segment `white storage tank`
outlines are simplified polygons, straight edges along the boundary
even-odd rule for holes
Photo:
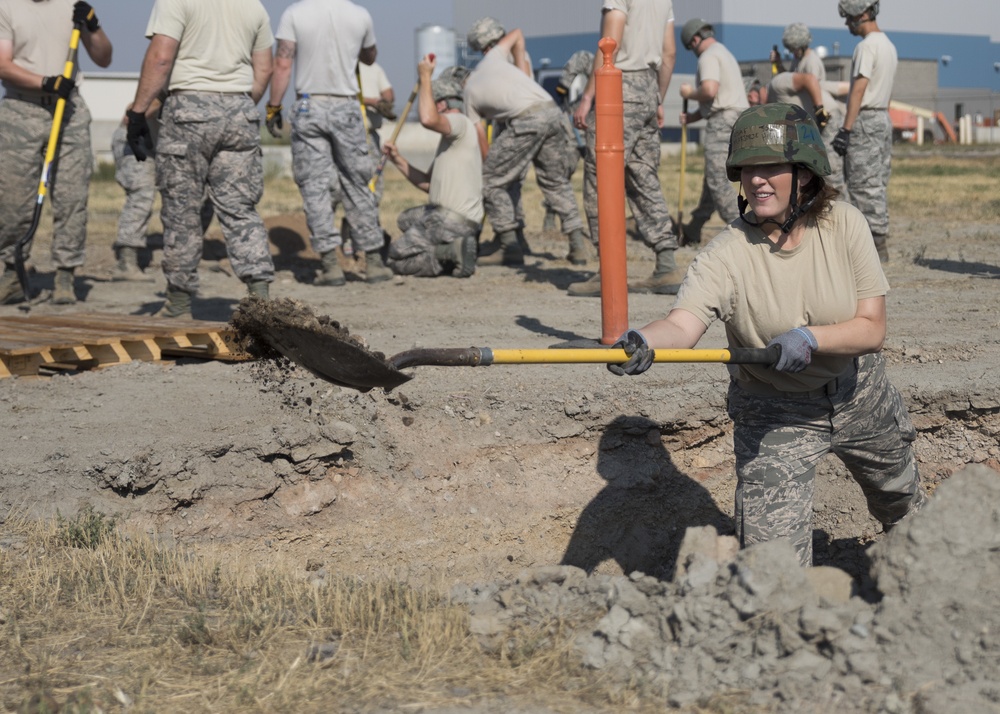
[[[416,53],[415,64],[425,55],[433,53],[436,57],[436,69],[434,75],[435,79],[444,68],[453,66],[457,63],[456,58],[457,54],[456,37],[454,30],[440,25],[426,24],[417,28],[415,32],[415,45]]]

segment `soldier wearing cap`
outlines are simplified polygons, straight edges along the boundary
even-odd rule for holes
[[[839,456],[865,495],[869,511],[887,530],[919,509],[926,500],[912,448],[916,434],[900,394],[888,380],[880,352],[886,335],[886,279],[863,215],[850,204],[834,200],[837,194],[825,183],[830,170],[826,150],[814,120],[799,106],[775,103],[746,109],[734,123],[726,165],[728,178],[741,184],[737,218],[701,251],[688,270],[672,308],[666,317],[625,333],[616,344],[631,356],[626,363],[608,366],[615,374],[640,374],[651,365],[657,348],[693,348],[715,320],[724,322],[729,347],[780,347],[780,358],[772,365],[743,364],[734,366],[726,404],[733,423],[737,478],[734,521],[741,547],[781,537],[789,538],[804,566],[812,565],[812,519],[816,466],[828,452]]]
[[[680,86],[680,97],[699,103],[697,109],[681,114],[680,121],[683,126],[704,119],[706,123],[704,142],[705,170],[699,203],[692,212],[690,222],[682,227],[685,244],[699,243],[702,227],[716,210],[727,224],[736,218],[736,191],[726,176],[725,165],[730,134],[736,119],[742,111],[749,106],[738,63],[730,51],[714,37],[714,27],[704,19],[695,18],[684,24],[681,35],[682,45],[697,56],[696,85],[684,83]]]
[[[484,55],[467,80],[464,89],[465,111],[481,132],[481,143],[485,148],[486,138],[480,119],[506,122],[506,129],[494,139],[484,160],[483,183],[485,209],[497,239],[497,253],[504,265],[523,265],[524,258],[517,231],[523,227],[517,216],[510,189],[517,185],[530,165],[534,166],[537,182],[546,200],[560,218],[563,232],[568,237],[570,261],[585,253],[587,241],[572,187],[564,172],[561,150],[565,141],[560,124],[560,111],[550,95],[534,81],[526,58],[524,36],[518,28],[509,32],[495,19],[487,16],[475,22],[468,33],[468,46]]]
[[[113,48],[91,5],[81,0],[49,0],[29,2],[22,0],[0,0],[0,79],[6,94],[0,102],[0,268],[0,304],[11,304],[25,300],[14,266],[16,245],[29,231],[38,194],[43,160],[59,98],[66,100],[57,155],[48,181],[54,220],[51,253],[55,274],[52,301],[57,304],[75,304],[74,271],[84,263],[87,222],[88,186],[93,167],[89,109],[76,87],[76,79],[63,77],[74,23],[81,28],[81,42],[91,60],[99,67],[110,66]],[[30,254],[31,243],[25,246],[25,255]]]
[[[456,277],[469,277],[475,272],[480,228],[483,216],[482,193],[482,157],[476,125],[463,112],[462,86],[451,74],[432,80],[436,62],[427,55],[419,63],[418,115],[422,126],[441,135],[434,160],[426,172],[410,165],[392,142],[385,142],[384,151],[393,163],[413,185],[428,193],[429,203],[404,210],[397,219],[403,235],[389,244],[387,265],[397,274],[432,278],[447,272]]]
[[[839,0],[839,11],[851,33],[862,38],[853,52],[846,115],[842,127],[831,144],[835,152],[843,157],[847,188],[850,200],[865,216],[868,221],[881,262],[888,262],[887,244],[889,228],[887,187],[891,171],[892,126],[888,111],[898,59],[895,47],[876,22],[880,2],[868,0]]]

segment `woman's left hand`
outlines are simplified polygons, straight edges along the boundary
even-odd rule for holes
[[[810,364],[812,352],[819,346],[812,332],[806,327],[798,327],[776,336],[768,343],[767,348],[777,344],[781,349],[781,355],[778,361],[774,366],[775,371],[798,372],[803,370]]]

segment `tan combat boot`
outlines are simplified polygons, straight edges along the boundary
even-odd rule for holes
[[[2,275],[0,278],[0,305],[8,305],[25,301],[25,295],[18,279],[15,267],[9,265],[4,268]]]
[[[54,280],[54,286],[51,300],[53,304],[66,305],[75,304],[77,300],[74,290],[74,268],[57,268]]]
[[[656,264],[653,274],[648,278],[629,284],[629,292],[634,293],[676,294],[678,288],[684,277],[686,271],[677,268],[675,260],[675,249],[670,248],[656,252]]]
[[[112,281],[154,282],[155,278],[151,275],[143,272],[138,263],[138,249],[133,247],[121,247],[118,251],[118,260],[112,272]]]
[[[589,240],[581,229],[574,229],[568,236],[570,249],[566,259],[573,265],[586,265],[590,254]]]
[[[187,292],[168,285],[166,292],[167,299],[163,307],[153,316],[160,317],[187,319],[192,319],[191,302],[191,294]]]
[[[314,281],[314,285],[323,286],[341,286],[346,283],[346,279],[342,269],[339,264],[336,250],[331,250],[321,255],[322,269],[320,273]]]
[[[494,265],[515,266],[524,265],[524,251],[515,230],[510,230],[499,233],[495,240],[495,248],[491,251],[480,256],[477,262],[481,265]]]
[[[367,283],[375,283],[390,280],[394,275],[393,271],[385,265],[380,249],[365,252],[365,274]]]
[[[268,281],[260,279],[251,279],[246,282],[249,297],[250,296],[258,297],[265,300],[269,299],[269,285]]]

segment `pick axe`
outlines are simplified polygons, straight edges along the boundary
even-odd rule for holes
[[[32,239],[38,227],[45,197],[48,190],[51,170],[56,157],[65,109],[67,99],[59,97],[56,104],[37,193],[37,197],[30,226],[27,232],[15,243],[15,270],[26,300],[30,302],[32,297],[25,262],[24,249]],[[63,78],[72,79],[75,71],[82,24],[76,23],[71,35],[68,56],[64,67]]]
[[[402,112],[398,117],[397,121],[390,138],[390,143],[395,143],[414,102],[418,93],[419,87],[419,80],[414,86],[410,94]],[[374,174],[369,183],[369,188],[374,192],[377,181],[382,174],[387,160],[387,155],[383,152],[380,157]]]

